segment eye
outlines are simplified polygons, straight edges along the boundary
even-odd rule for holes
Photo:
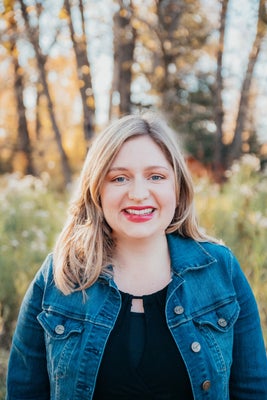
[[[161,175],[155,174],[154,174],[149,178],[153,181],[159,181],[165,178]]]
[[[122,176],[118,176],[114,178],[113,177],[112,182],[119,183],[125,183],[127,181],[126,177]]]

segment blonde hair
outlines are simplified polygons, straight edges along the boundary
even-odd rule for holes
[[[176,178],[176,189],[177,205],[173,219],[165,233],[175,232],[184,237],[189,237],[199,241],[210,240],[199,228],[195,214],[193,202],[194,193],[192,181],[183,156],[175,139],[175,135],[165,122],[152,113],[147,113],[140,115],[129,115],[117,120],[95,138],[88,152],[80,177],[79,184],[69,209],[69,217],[56,243],[53,256],[54,264],[54,277],[57,286],[65,295],[77,290],[84,290],[93,284],[112,261],[112,253],[114,245],[111,234],[111,230],[104,218],[101,206],[100,197],[101,188],[109,168],[124,142],[133,137],[141,135],[146,135],[152,138],[159,146],[173,167]]]

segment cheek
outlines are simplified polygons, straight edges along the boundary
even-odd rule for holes
[[[167,208],[170,219],[172,219],[175,213],[175,212],[177,205],[177,198],[176,191],[174,186],[172,186],[165,191],[165,195],[163,201]]]
[[[110,190],[109,186],[106,184],[104,184],[101,189],[100,192],[100,198],[102,206],[107,204],[112,194],[112,192]]]
[[[168,208],[168,213],[171,220],[172,220],[175,214],[176,207],[177,205],[176,201],[176,197],[174,195],[172,199],[169,199]]]
[[[103,213],[106,218],[107,219],[111,217],[115,214],[114,213],[120,209],[120,201],[121,197],[113,188],[105,187],[104,187],[100,193],[100,197]]]
[[[177,197],[175,184],[173,183],[174,184],[170,184],[169,187],[166,188],[164,192],[164,202],[170,206],[172,205],[175,208],[177,204]]]

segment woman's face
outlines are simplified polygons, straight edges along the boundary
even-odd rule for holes
[[[173,169],[160,148],[149,136],[137,136],[125,142],[113,162],[105,178],[100,194],[104,217],[111,228],[114,239],[118,240],[125,240],[154,238],[158,235],[165,235],[165,230],[171,222],[175,212],[176,204],[175,177]]]

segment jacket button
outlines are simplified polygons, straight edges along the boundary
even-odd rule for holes
[[[201,348],[201,346],[199,342],[193,342],[191,345],[191,350],[195,353],[196,353],[200,352]]]
[[[60,335],[62,335],[64,333],[65,329],[66,328],[62,325],[57,325],[55,328],[55,332]]]
[[[226,327],[228,325],[227,321],[223,318],[220,318],[217,323],[218,323],[218,325],[222,327]]]
[[[184,308],[181,306],[176,306],[174,309],[174,313],[178,315],[182,314],[184,312]]]
[[[211,385],[211,381],[209,380],[205,380],[202,384],[202,388],[204,391],[208,391],[210,389]]]

